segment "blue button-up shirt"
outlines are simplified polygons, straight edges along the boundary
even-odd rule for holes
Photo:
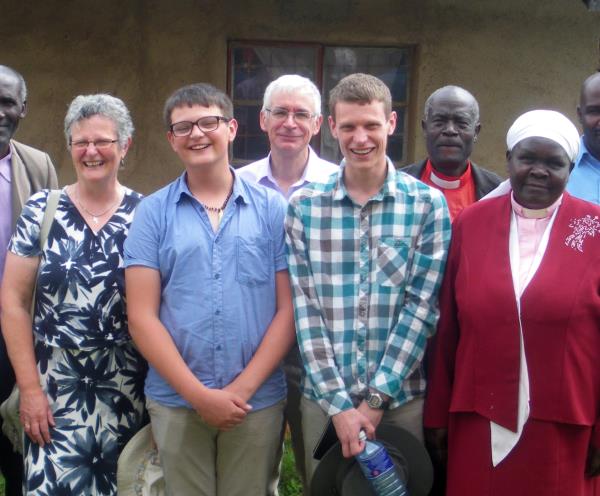
[[[253,357],[276,311],[275,272],[287,269],[283,228],[286,204],[279,194],[236,177],[231,198],[227,205],[218,229],[215,233],[205,210],[189,191],[184,173],[177,180],[143,200],[138,207],[134,221],[125,244],[125,267],[143,266],[159,270],[161,282],[160,320],[169,332],[188,367],[205,386],[220,389],[233,381]],[[148,397],[167,406],[191,406],[150,366],[144,389]],[[283,399],[286,393],[284,377],[279,367],[249,401],[254,410],[270,406]]]
[[[600,161],[591,154],[586,147],[582,136],[581,141],[579,154],[575,162],[575,166],[571,174],[566,188],[569,193],[578,198],[598,204],[600,204]]]

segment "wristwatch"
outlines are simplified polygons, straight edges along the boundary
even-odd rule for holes
[[[366,395],[365,400],[370,408],[377,409],[386,409],[389,405],[389,401],[384,399],[384,397],[380,392],[368,390]]]

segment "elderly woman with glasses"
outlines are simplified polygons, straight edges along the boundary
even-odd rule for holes
[[[33,195],[25,206],[10,244],[2,287],[2,329],[20,391],[20,417],[25,433],[24,449],[26,494],[45,495],[116,495],[117,456],[127,441],[141,426],[145,418],[143,388],[146,364],[133,346],[128,330],[124,297],[123,244],[141,195],[119,184],[117,174],[131,144],[133,127],[129,112],[121,100],[108,94],[79,96],[70,104],[65,120],[65,133],[77,180],[61,190],[46,241],[39,239],[49,194],[48,189]],[[31,317],[32,295],[36,296]]]
[[[458,216],[453,226],[453,238],[440,299],[440,321],[430,357],[430,369],[424,419],[426,439],[432,455],[442,465],[447,461],[447,495],[578,496],[593,494],[595,478],[600,472],[600,207],[570,196],[565,189],[580,144],[576,127],[561,113],[540,109],[522,114],[507,133],[507,167],[510,181],[491,197],[473,205]]]

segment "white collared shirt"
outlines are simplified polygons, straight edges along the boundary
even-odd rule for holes
[[[265,158],[249,164],[236,170],[236,174],[250,182],[257,183],[274,190],[278,192],[288,201],[293,194],[305,186],[310,183],[324,183],[328,181],[329,176],[339,170],[338,165],[320,158],[309,145],[308,149],[309,153],[308,161],[302,177],[291,186],[285,194],[281,189],[272,174],[270,163],[270,154]]]

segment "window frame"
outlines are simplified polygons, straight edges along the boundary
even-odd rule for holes
[[[313,47],[316,53],[314,69],[315,77],[313,81],[321,93],[322,99],[323,122],[319,133],[311,139],[310,146],[320,155],[321,149],[321,135],[323,126],[330,126],[326,118],[328,111],[328,95],[323,94],[324,56],[326,49],[337,48],[399,49],[407,51],[408,63],[406,90],[406,98],[404,102],[393,100],[392,107],[404,107],[403,150],[401,159],[394,161],[395,166],[399,168],[409,164],[412,160],[414,143],[409,137],[414,136],[415,129],[414,118],[415,114],[416,76],[416,71],[418,55],[418,47],[413,44],[401,44],[397,45],[374,43],[332,43],[309,41],[250,39],[236,39],[227,39],[226,91],[234,104],[234,109],[238,100],[234,101],[233,88],[234,69],[233,71],[233,53],[236,48],[247,46],[286,47],[294,48],[303,47]],[[236,167],[240,167],[254,161],[254,159],[248,159],[236,158],[233,154],[233,143],[230,147],[230,161]],[[262,96],[258,103],[262,108]],[[248,100],[249,103],[255,100]]]

